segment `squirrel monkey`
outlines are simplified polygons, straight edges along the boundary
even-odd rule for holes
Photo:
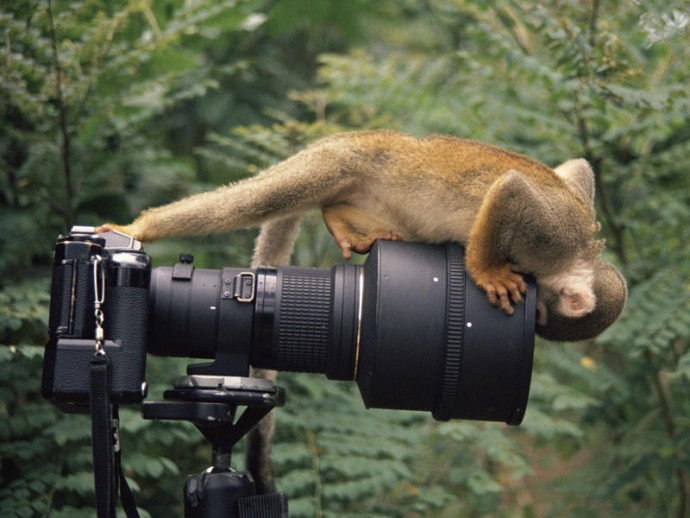
[[[317,141],[300,152],[254,177],[145,211],[128,226],[105,224],[97,230],[117,229],[143,242],[179,235],[197,235],[262,225],[251,266],[288,264],[301,217],[308,209],[321,208],[325,222],[346,260],[352,252],[367,253],[376,239],[390,239],[432,243],[454,241],[466,244],[466,267],[476,284],[485,290],[490,301],[509,315],[514,312],[512,304],[520,301],[526,288],[522,274],[532,274],[537,282],[539,316],[537,331],[553,339],[576,340],[595,336],[619,317],[627,296],[626,283],[614,267],[599,258],[604,241],[594,238],[599,226],[595,221],[593,171],[585,160],[571,160],[554,169],[523,155],[473,140],[440,136],[420,138],[388,130],[337,134]],[[558,315],[559,326],[551,325],[551,317]],[[597,313],[597,298],[606,301]],[[566,325],[570,318],[583,325]]]
[[[251,178],[144,212],[128,226],[104,225],[98,231],[117,229],[143,242],[178,235],[197,235],[261,225],[251,266],[280,266],[288,264],[303,213],[320,207],[328,228],[347,260],[353,252],[366,253],[376,239],[396,239],[432,243],[455,241],[466,244],[466,267],[475,282],[486,291],[490,301],[512,315],[512,304],[520,301],[526,288],[521,274],[528,273],[536,277],[539,314],[536,333],[553,340],[580,340],[596,336],[619,317],[627,297],[626,283],[616,269],[599,257],[604,242],[595,239],[594,174],[586,160],[572,160],[554,169],[525,156],[476,141],[438,136],[421,139],[392,131],[337,134],[317,141],[300,152]],[[270,447],[275,421],[270,414],[248,435],[247,465],[256,480],[258,493],[274,492]],[[275,371],[254,371],[252,375],[275,379]]]

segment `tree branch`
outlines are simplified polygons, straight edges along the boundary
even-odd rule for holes
[[[589,24],[589,32],[588,43],[592,52],[596,45],[596,41],[597,25],[599,13],[600,5],[600,0],[592,0],[592,6],[590,11]]]
[[[321,518],[323,515],[322,503],[323,489],[320,470],[320,455],[315,433],[310,426],[306,425],[304,429],[305,436],[308,448],[311,454],[312,462],[312,471],[314,479],[314,493],[313,497],[314,507],[314,517]]]
[[[624,244],[625,225],[616,221],[614,208],[603,180],[603,171],[604,157],[593,149],[588,121],[585,115],[585,108],[581,93],[590,78],[582,78],[581,83],[573,93],[575,114],[578,136],[585,157],[591,164],[595,172],[595,182],[602,211],[608,227],[611,231],[613,237],[611,247],[621,263],[625,265],[628,261],[627,253]],[[600,0],[592,0],[589,18],[588,33],[588,40],[589,48],[585,57],[587,65],[587,74],[592,77],[592,63],[595,45],[597,41],[598,21],[600,6]]]
[[[662,374],[660,370],[657,370],[654,375],[654,384],[659,400],[661,408],[661,414],[675,457],[679,464],[683,464],[683,459],[681,459],[676,450],[675,444],[676,436],[676,424],[671,409],[670,398],[662,379]],[[690,486],[690,481],[686,472],[682,468],[678,467],[673,470],[676,477],[678,485],[679,503],[678,518],[685,518],[689,510],[688,506],[690,498],[688,494]],[[653,366],[653,355],[649,350],[645,350],[645,358]]]
[[[596,189],[600,202],[600,206],[607,225],[610,229],[613,237],[611,247],[622,264],[626,264],[628,260],[627,253],[623,241],[623,235],[625,230],[625,226],[617,222],[615,216],[613,207],[606,188],[603,181],[603,171],[604,157],[595,152],[591,144],[591,139],[589,127],[585,114],[585,109],[582,101],[579,87],[573,94],[576,122],[578,135],[584,156],[590,163],[595,173],[595,179]]]
[[[64,95],[63,80],[63,72],[59,56],[57,44],[57,37],[52,8],[52,0],[49,0],[47,4],[47,11],[50,24],[51,42],[51,46],[53,53],[56,78],[56,93],[59,117],[59,131],[62,137],[60,146],[62,161],[62,169],[65,180],[65,185],[67,200],[67,205],[65,215],[67,226],[71,225],[73,213],[73,201],[75,197],[71,167],[71,142],[68,124],[68,109],[67,102]]]

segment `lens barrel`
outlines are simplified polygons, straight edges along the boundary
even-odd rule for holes
[[[510,317],[489,303],[483,291],[475,286],[465,269],[463,248],[458,244],[428,245],[383,241],[375,244],[364,266],[339,265],[329,269],[285,267],[280,268],[196,270],[190,262],[153,269],[151,292],[152,315],[149,338],[149,352],[165,355],[223,359],[224,375],[246,375],[249,366],[288,371],[324,373],[330,379],[357,380],[366,407],[430,411],[439,421],[454,418],[501,421],[519,425],[526,407],[531,374],[536,309],[534,283],[530,281],[525,302],[515,305],[515,314]]]
[[[289,371],[324,373],[329,379],[342,380],[352,380],[354,375],[354,364],[360,318],[361,298],[361,267],[349,265],[339,265],[329,270],[324,269],[287,267],[278,269],[259,269],[257,276],[257,290],[254,325],[254,341],[251,348],[251,360],[253,366]]]
[[[536,293],[533,281],[529,282],[525,302],[515,305],[515,314],[509,316],[489,303],[484,292],[475,285],[465,269],[463,248],[456,244],[434,246],[384,241],[372,250],[365,265],[365,287],[360,358],[357,374],[357,382],[367,407],[431,411],[437,420],[447,420],[453,418],[499,421],[518,425],[524,416],[531,378],[536,308]]]

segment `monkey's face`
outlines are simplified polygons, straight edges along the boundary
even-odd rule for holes
[[[563,278],[560,287],[568,292],[564,295],[557,289],[558,283],[554,285],[545,285],[538,281],[537,305],[538,311],[536,332],[546,339],[557,341],[576,341],[590,339],[598,335],[618,319],[627,301],[627,285],[619,271],[609,263],[597,259],[591,266],[591,284],[583,283],[587,277]],[[581,307],[586,307],[589,299],[588,290],[593,298],[593,307],[587,311],[583,311]],[[572,288],[576,290],[574,298],[568,290]]]
[[[577,259],[562,270],[554,274],[540,277],[537,281],[540,298],[544,306],[548,301],[548,307],[563,316],[571,318],[579,318],[592,312],[596,304],[596,296],[594,292],[594,267],[592,263],[582,259]],[[549,316],[543,314],[542,319]]]

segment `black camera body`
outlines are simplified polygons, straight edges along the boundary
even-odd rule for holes
[[[467,419],[521,423],[526,408],[531,375],[535,331],[536,289],[530,278],[525,298],[510,317],[490,303],[465,270],[463,247],[456,243],[433,245],[384,241],[375,243],[364,265],[337,265],[329,269],[289,267],[225,268],[218,270],[195,268],[192,255],[182,253],[179,264],[154,268],[138,241],[118,232],[95,234],[93,227],[74,227],[69,235],[59,237],[55,249],[48,340],[44,362],[43,395],[63,410],[88,411],[90,387],[89,368],[98,336],[94,302],[103,297],[104,349],[109,359],[109,392],[113,403],[140,403],[145,395],[146,354],[213,359],[211,363],[188,365],[189,376],[247,377],[250,366],[285,371],[324,373],[328,379],[357,381],[366,407],[428,411],[438,420]]]
[[[103,296],[104,334],[103,348],[110,360],[108,376],[110,397],[114,403],[140,403],[146,394],[145,373],[149,319],[149,289],[151,273],[150,258],[142,251],[140,243],[122,234],[112,234],[108,241],[93,232],[93,227],[74,227],[69,235],[59,237],[55,247],[52,277],[49,323],[49,339],[46,346],[43,369],[42,392],[45,397],[66,412],[88,412],[90,390],[89,371],[90,362],[96,351],[96,331],[95,300]]]

